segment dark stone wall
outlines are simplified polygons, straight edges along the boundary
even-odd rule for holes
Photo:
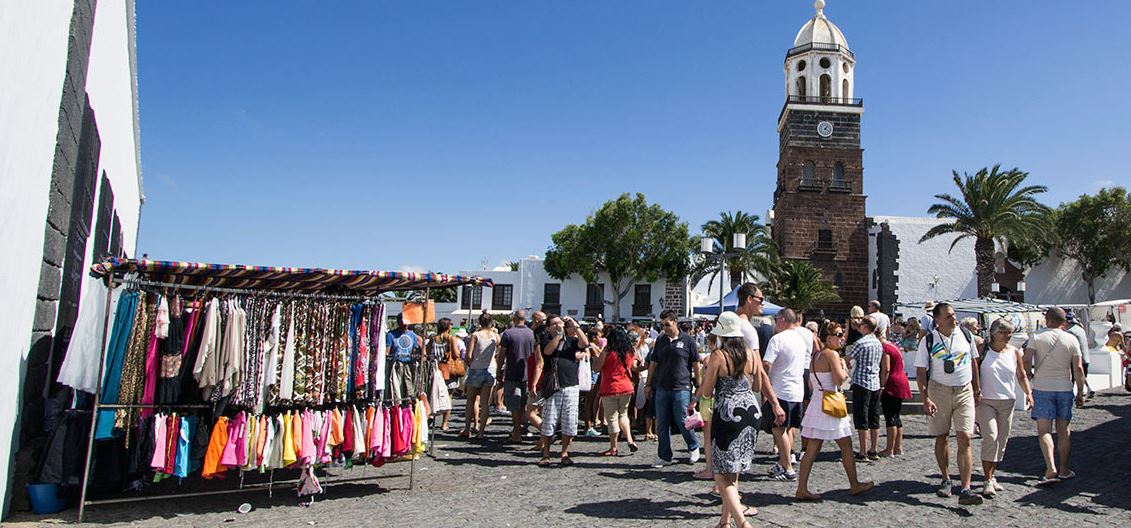
[[[881,303],[884,313],[894,313],[897,300],[896,293],[898,286],[898,277],[896,273],[899,267],[899,252],[900,240],[892,233],[887,223],[882,223],[876,240],[877,252],[877,266],[873,278],[876,283],[878,299]]]
[[[773,236],[784,258],[807,261],[821,269],[825,280],[840,285],[841,302],[815,307],[827,316],[843,316],[854,305],[865,306],[868,300],[868,237],[863,188],[863,151],[860,147],[860,115],[821,111],[795,110],[790,109],[780,136],[782,149],[779,156],[777,189],[775,193]],[[839,162],[844,166],[845,187],[837,188],[831,185],[833,167]],[[811,161],[815,166],[815,184],[801,186],[804,164]],[[834,123],[834,134],[829,138],[821,138],[816,131],[820,120]],[[832,247],[818,246],[818,233],[824,229],[832,232]]]

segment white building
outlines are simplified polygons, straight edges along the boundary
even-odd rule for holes
[[[494,281],[494,287],[465,286],[459,290],[456,307],[460,309],[451,314],[442,314],[438,306],[437,317],[450,316],[457,325],[466,317],[468,308],[473,315],[486,311],[499,315],[518,309],[534,310],[588,319],[614,320],[614,293],[607,275],[603,273],[599,282],[590,284],[575,275],[563,281],[550,277],[544,267],[544,261],[535,255],[518,261],[518,271],[496,269],[491,271],[473,270],[460,271],[461,275],[477,275]],[[670,284],[664,279],[654,282],[633,284],[626,295],[619,302],[621,320],[656,319],[663,310],[673,308],[682,316],[688,313],[689,288],[686,281]]]
[[[869,239],[869,285],[871,298],[880,300],[887,309],[906,316],[922,314],[921,306],[925,301],[975,298],[977,294],[973,238],[962,240],[951,249],[951,245],[957,235],[945,235],[920,243],[920,238],[932,227],[947,220],[927,217],[900,217],[878,216],[870,218]],[[1000,256],[997,278],[1001,292],[1012,292],[1012,299],[1040,305],[1057,304],[1084,304],[1088,302],[1087,287],[1075,262],[1054,256],[1023,274]],[[1131,298],[1131,275],[1121,270],[1114,270],[1096,283],[1096,301]],[[1018,291],[1018,278],[1024,281],[1024,291]]]
[[[47,0],[0,2],[0,246],[6,251],[0,285],[5,301],[0,306],[0,402],[0,486],[6,516],[14,495],[21,495],[37,456],[37,439],[43,438],[46,402],[56,392],[55,375],[63,359],[83,294],[92,289],[88,266],[109,255],[134,254],[142,199],[137,96],[134,5],[132,0]]]

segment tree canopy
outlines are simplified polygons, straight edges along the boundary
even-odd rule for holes
[[[802,312],[818,304],[835,302],[841,300],[836,289],[831,283],[824,281],[820,270],[808,262],[795,260],[783,259],[777,263],[769,279],[764,285],[763,290],[766,296],[782,306]]]
[[[727,258],[725,272],[732,288],[748,278],[764,280],[772,273],[777,259],[777,248],[769,235],[768,229],[760,223],[758,215],[750,214],[743,211],[723,211],[718,220],[711,220],[703,224],[701,228],[704,235],[714,239],[714,253],[733,252],[733,234],[746,233],[746,246],[744,251]],[[705,256],[697,256],[691,268],[691,281],[696,284],[703,279],[709,277],[708,290],[721,272],[717,259]]]
[[[1118,187],[1110,189],[1101,189],[1095,196],[1083,195],[1074,201],[1060,206],[1055,215],[1055,223],[1058,236],[1057,250],[1066,258],[1076,261],[1080,267],[1082,278],[1087,285],[1089,301],[1095,303],[1095,280],[1116,268],[1131,271],[1131,197],[1125,189]]]
[[[545,269],[550,276],[562,281],[575,273],[590,283],[597,282],[600,273],[608,273],[614,299],[602,301],[613,306],[614,320],[620,320],[620,300],[626,296],[635,282],[653,282],[662,277],[672,281],[682,280],[688,273],[690,256],[693,245],[686,223],[681,221],[677,215],[655,204],[648,204],[643,193],[633,195],[626,193],[616,199],[606,202],[581,225],[570,224],[552,235],[552,245],[546,253]]]
[[[934,226],[921,238],[921,242],[946,234],[957,234],[951,245],[951,251],[959,241],[971,237],[975,239],[975,250],[978,297],[989,295],[994,274],[995,241],[1004,248],[1010,240],[1028,241],[1047,235],[1046,215],[1048,207],[1036,200],[1036,196],[1047,191],[1047,187],[1036,185],[1022,186],[1029,174],[1016,168],[1002,171],[1000,164],[989,168],[982,168],[973,175],[965,174],[960,177],[957,171],[952,171],[953,181],[960,192],[960,198],[945,193],[934,196],[941,202],[929,206],[928,213],[940,218],[954,221]]]

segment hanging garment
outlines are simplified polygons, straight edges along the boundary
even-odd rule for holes
[[[144,390],[146,357],[149,342],[152,337],[157,298],[148,296],[140,292],[137,314],[122,369],[118,400],[119,404],[139,404]],[[124,431],[132,430],[137,424],[140,414],[137,408],[116,409],[115,420],[115,427]],[[126,448],[130,446],[130,437],[126,436]]]
[[[293,302],[288,306],[287,326],[286,337],[283,349],[283,354],[281,364],[279,371],[279,400],[284,401],[290,401],[293,396],[295,368],[295,348],[296,344],[295,323],[295,306]]]
[[[292,432],[293,438],[292,440],[294,448],[296,460],[301,461],[304,455],[304,445],[303,441],[304,429],[301,412],[297,411],[292,415]]]
[[[312,414],[308,409],[303,414],[302,422],[303,426],[302,447],[302,454],[300,460],[300,465],[308,465],[314,463],[317,455],[316,446],[314,442]]]
[[[352,409],[347,408],[343,418],[344,424],[342,450],[348,457],[352,455],[356,449],[355,442],[353,413]]]
[[[173,476],[176,464],[180,434],[181,419],[174,413],[168,420],[168,432],[166,438],[166,447],[165,465],[161,473]]]
[[[373,411],[373,418],[370,429],[369,443],[369,456],[373,458],[380,456],[385,436],[385,429],[386,423],[384,409],[381,407],[372,407]]]
[[[428,441],[428,433],[429,413],[423,397],[416,402],[414,418],[413,446],[412,450],[414,454],[419,455],[425,452]]]
[[[258,443],[259,430],[258,429],[258,418],[251,415],[247,421],[247,443],[245,447],[244,457],[244,461],[241,465],[242,470],[249,471],[255,468],[256,452],[256,447]]]
[[[359,412],[354,406],[352,409],[352,415],[354,422],[353,432],[354,458],[363,458],[367,452],[367,448],[364,434],[365,426],[362,422],[363,413]]]
[[[392,432],[391,436],[392,444],[392,451],[391,456],[398,457],[404,454],[408,449],[408,444],[406,436],[404,435],[406,424],[403,420],[400,406],[395,406],[392,411]]]
[[[287,412],[282,418],[283,426],[283,446],[281,463],[281,467],[289,467],[297,461],[293,436],[293,423],[291,410]]]
[[[391,458],[393,444],[392,439],[395,426],[395,421],[393,418],[393,410],[388,407],[383,407],[384,419],[384,436],[382,442],[382,447],[381,456],[385,459]]]
[[[155,449],[153,455],[150,460],[150,468],[157,470],[163,470],[165,465],[165,458],[168,452],[165,450],[168,429],[167,418],[164,414],[157,414],[154,418],[153,423],[154,444],[160,448]]]
[[[365,442],[366,448],[364,455],[367,459],[371,454],[372,450],[375,443],[373,435],[373,431],[376,424],[376,409],[372,406],[366,406],[365,409],[366,422],[365,435]]]
[[[99,365],[106,325],[107,307],[107,287],[103,281],[94,279],[84,279],[80,306],[64,360],[57,378],[58,382],[78,390],[93,394],[97,389]],[[121,302],[122,290],[113,292],[111,300],[111,313],[116,313],[114,305]]]
[[[246,437],[247,433],[246,424],[246,413],[240,412],[230,421],[228,440],[224,448],[223,455],[220,462],[224,465],[230,467],[239,467],[244,464],[246,455]]]
[[[204,460],[202,470],[202,477],[208,479],[221,475],[228,468],[221,461],[225,448],[228,443],[229,429],[229,418],[222,416],[217,419],[213,428]]]
[[[183,367],[184,347],[187,336],[191,336],[192,315],[183,315],[179,298],[174,298],[168,337],[161,341],[159,348],[160,357],[159,374],[157,385],[156,403],[163,405],[172,405],[179,402],[181,390],[181,372]]]
[[[189,473],[193,470],[190,460],[190,447],[192,443],[191,433],[196,430],[196,417],[181,417],[176,448],[176,452],[175,461],[172,474],[177,477],[182,478],[187,477]]]
[[[108,404],[117,404],[118,400],[123,363],[136,316],[139,297],[139,292],[128,292],[120,294],[113,323],[113,327],[106,355],[105,371],[100,402]],[[112,438],[115,422],[115,410],[104,410],[99,412],[95,438],[101,440]],[[94,371],[97,378],[97,367]]]
[[[269,429],[270,419],[264,416],[259,416],[259,435],[256,443],[255,466],[260,468],[264,465],[265,453],[268,444],[270,431]]]
[[[200,387],[204,392],[204,398],[209,400],[220,379],[220,358],[219,350],[222,344],[222,329],[220,301],[213,297],[207,304],[204,315],[203,333],[192,372]]]
[[[260,397],[260,406],[271,401],[270,394],[278,394],[279,372],[279,359],[283,354],[280,340],[282,319],[282,304],[276,303],[271,308],[270,327],[263,346],[264,352],[263,379]]]
[[[146,354],[143,389],[140,404],[151,405],[155,403],[156,389],[157,383],[160,373],[160,362],[158,350],[159,344],[159,339],[155,334],[149,337],[149,343],[147,347]],[[150,416],[154,412],[152,408],[140,409],[140,416],[144,418]],[[163,295],[158,303],[165,302],[165,297]]]
[[[317,440],[317,450],[318,454],[316,462],[321,463],[329,463],[332,459],[331,448],[328,444],[330,430],[332,421],[330,412],[321,413],[321,424],[319,428],[319,434]]]
[[[76,410],[67,410],[48,440],[44,453],[40,460],[36,473],[38,482],[61,484],[78,484],[83,476],[85,451],[90,430],[90,416]]]
[[[384,389],[386,383],[387,335],[387,324],[384,317],[385,309],[383,304],[378,306],[373,322],[375,329],[375,338],[372,342],[376,344],[376,353],[372,354],[370,384],[374,392],[381,391]]]

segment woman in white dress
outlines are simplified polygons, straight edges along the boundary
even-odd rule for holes
[[[810,369],[810,382],[814,392],[802,422],[801,436],[807,441],[798,476],[798,486],[795,496],[798,500],[811,501],[820,500],[820,495],[809,491],[808,482],[814,462],[825,440],[835,441],[841,450],[842,463],[850,483],[850,495],[857,495],[870,490],[875,486],[872,481],[862,482],[858,481],[851,437],[854,433],[851,416],[836,417],[823,413],[821,391],[835,391],[850,377],[844,362],[837,351],[845,342],[845,332],[839,324],[829,321],[821,328],[819,334],[822,350],[814,355]]]

